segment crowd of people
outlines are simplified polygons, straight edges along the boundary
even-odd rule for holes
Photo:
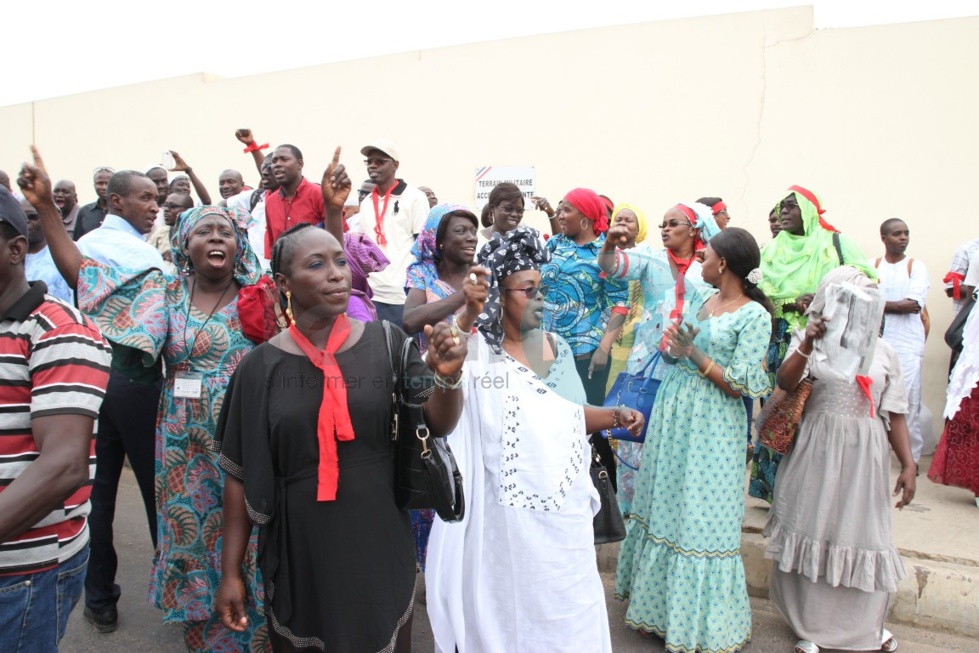
[[[236,131],[262,182],[251,189],[237,170],[220,173],[217,203],[183,157],[139,171],[98,167],[92,172],[96,200],[82,207],[73,181],[53,181],[36,149],[13,183],[0,173],[0,331],[4,442],[0,457],[0,647],[5,651],[56,651],[74,605],[84,596],[84,617],[102,634],[117,629],[120,601],[113,524],[119,480],[127,457],[141,492],[154,554],[146,595],[167,623],[181,624],[187,651],[409,651],[414,602],[425,600],[437,651],[611,651],[610,628],[594,545],[593,520],[602,508],[591,471],[599,463],[607,470],[626,524],[615,577],[616,598],[628,601],[625,625],[677,652],[735,653],[751,642],[751,614],[740,547],[746,461],[750,466],[749,494],[771,503],[766,531],[773,601],[799,638],[794,651],[897,649],[897,640],[884,627],[888,598],[906,572],[891,537],[892,493],[898,509],[913,501],[923,448],[921,382],[930,277],[923,263],[907,255],[911,229],[899,218],[881,223],[882,257],[871,258],[829,222],[820,196],[799,185],[773,198],[768,243],[735,226],[723,199],[709,196],[667,207],[655,233],[643,209],[584,188],[571,189],[555,206],[508,183],[497,184],[479,213],[397,177],[401,154],[391,140],[375,139],[361,149],[368,177],[355,192],[339,148],[319,181],[307,180],[300,148],[258,144],[249,129]],[[961,314],[961,345],[953,355],[945,428],[928,477],[979,493],[979,312],[971,311],[979,276],[979,238],[958,251],[943,282]],[[446,438],[462,474],[467,513],[459,523],[437,519],[433,510],[399,511],[395,499],[392,384],[403,383],[434,437]],[[823,351],[839,286],[884,304],[860,373],[842,376]],[[792,393],[803,383],[812,384],[791,450],[782,455],[754,440],[753,415],[776,388]],[[660,382],[651,414],[606,399],[620,372]],[[522,224],[527,209],[547,214],[545,234]],[[391,353],[411,340],[402,379]],[[608,433],[622,426],[638,441],[614,440]],[[890,449],[902,467],[895,484],[890,479]],[[426,595],[415,595],[418,573],[425,573]]]

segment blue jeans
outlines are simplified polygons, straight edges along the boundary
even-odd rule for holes
[[[59,643],[65,633],[70,614],[82,595],[89,554],[89,549],[87,544],[84,549],[53,569],[29,574],[0,576],[0,651],[7,653],[57,653]]]

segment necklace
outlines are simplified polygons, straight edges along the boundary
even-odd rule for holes
[[[200,328],[197,329],[192,343],[187,351],[189,358],[192,354],[198,338],[200,334],[213,317],[222,301],[235,280],[233,274],[231,279],[224,289]],[[182,339],[185,346],[187,342],[187,332],[194,293],[196,289],[196,278],[191,280],[191,289],[187,304],[187,308]]]
[[[724,304],[719,307],[717,306],[709,312],[709,317],[714,317],[716,312],[734,303],[744,296],[743,291],[739,296],[732,300]],[[717,302],[715,300],[715,305]]]

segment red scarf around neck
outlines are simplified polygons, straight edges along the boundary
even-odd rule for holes
[[[350,334],[350,325],[346,314],[339,314],[334,323],[324,349],[319,351],[293,323],[289,328],[290,335],[313,365],[323,372],[323,397],[318,414],[317,431],[319,458],[317,477],[317,501],[331,501],[336,499],[339,476],[337,441],[352,441],[355,436],[347,404],[347,389],[340,369],[334,356]]]
[[[387,241],[384,232],[384,221],[388,208],[389,201],[394,190],[399,185],[396,179],[392,186],[385,192],[383,204],[383,208],[379,208],[379,192],[376,185],[372,191],[372,203],[376,218],[374,229],[377,245],[386,245]]]

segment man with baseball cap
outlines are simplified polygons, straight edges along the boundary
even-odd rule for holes
[[[405,181],[396,177],[400,156],[396,146],[390,140],[378,139],[361,148],[370,179],[376,186],[361,203],[357,228],[379,247],[392,263],[384,270],[370,273],[368,281],[374,294],[373,300],[380,318],[401,326],[405,299],[406,270],[414,259],[411,250],[417,236],[424,227],[429,209],[428,199],[418,188],[407,185]]]
[[[56,651],[67,626],[68,616],[81,597],[89,553],[89,524],[91,484],[95,467],[93,433],[109,376],[110,348],[95,326],[73,306],[46,295],[43,281],[27,282],[24,264],[28,251],[28,220],[22,208],[5,187],[0,187],[0,349],[4,354],[0,367],[0,427],[5,432],[0,447],[0,597],[0,651]],[[23,188],[27,200],[45,208],[63,231],[49,182],[45,185],[29,185]]]

